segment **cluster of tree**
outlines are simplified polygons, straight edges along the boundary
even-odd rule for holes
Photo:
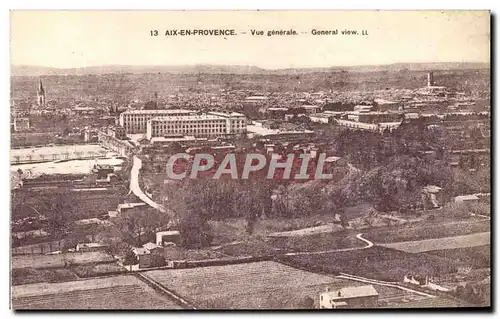
[[[157,101],[149,101],[145,102],[145,103],[143,107],[144,110],[154,110],[158,109],[158,105]]]
[[[245,218],[247,225],[247,232],[251,234],[257,219],[274,217],[291,218],[316,214],[338,214],[344,218],[344,208],[370,202],[378,211],[389,211],[398,210],[404,213],[423,206],[425,200],[422,195],[423,188],[428,185],[434,185],[442,187],[445,199],[450,199],[457,191],[457,187],[464,187],[448,164],[448,157],[443,136],[439,131],[428,128],[424,121],[416,121],[405,123],[393,132],[377,132],[342,130],[326,146],[344,159],[348,164],[343,167],[344,172],[331,182],[311,181],[300,183],[282,179],[216,180],[207,179],[197,180],[188,180],[175,184],[171,190],[166,189],[164,196],[168,199],[165,204],[180,215],[180,225],[185,246],[198,247],[208,244],[212,236],[208,224],[208,220],[222,220],[228,218]],[[428,157],[422,155],[425,150],[432,150],[436,156]]]
[[[145,243],[151,241],[155,241],[156,232],[164,230],[169,226],[170,218],[168,215],[153,209],[146,209],[142,211],[130,213],[121,214],[118,218],[113,221],[120,233],[123,241],[133,246],[141,246]]]
[[[490,300],[491,290],[490,283],[486,284],[474,284],[467,283],[463,286],[458,286],[454,293],[455,296],[466,301],[484,306],[490,306]]]
[[[420,156],[420,151],[435,150],[437,159],[443,159],[444,155],[444,144],[440,137],[439,131],[434,130],[427,128],[424,122],[416,121],[418,122],[404,123],[397,129],[392,132],[386,130],[382,133],[378,132],[354,130],[344,130],[339,133],[336,139],[333,143],[333,148],[338,156],[346,157],[349,162],[364,170],[369,170],[389,163],[394,160],[394,156],[401,156],[408,155],[416,157]]]

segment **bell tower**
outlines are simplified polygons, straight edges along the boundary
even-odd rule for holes
[[[42,82],[42,80],[40,79],[38,88],[37,89],[37,103],[39,107],[45,107],[45,91]]]

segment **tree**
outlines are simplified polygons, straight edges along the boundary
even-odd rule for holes
[[[161,267],[166,265],[166,262],[164,256],[157,254],[151,254],[151,267]]]
[[[298,306],[299,306],[299,309],[313,309],[315,308],[314,305],[315,304],[314,299],[313,299],[309,296],[307,296],[301,300]]]
[[[137,257],[133,251],[128,251],[123,261],[123,265],[134,265],[138,264],[139,261]]]
[[[157,102],[155,101],[147,101],[144,105],[143,109],[146,110],[153,110],[157,109]]]
[[[121,234],[124,241],[132,245],[141,245],[147,241],[151,241],[154,237],[156,232],[162,230],[166,229],[170,219],[168,215],[152,209],[148,209],[141,211],[127,214],[123,214],[118,218],[114,222]]]
[[[183,246],[190,248],[200,248],[206,246],[210,244],[212,240],[212,236],[210,227],[207,221],[199,212],[192,211],[186,213],[185,216],[181,217],[179,224],[179,230],[181,234],[181,238]]]

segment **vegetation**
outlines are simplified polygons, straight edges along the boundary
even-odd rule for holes
[[[366,203],[371,204],[376,211],[386,212],[397,211],[401,214],[413,216],[423,209],[426,203],[422,191],[426,185],[435,185],[442,188],[442,197],[445,202],[458,194],[489,191],[489,167],[479,166],[479,162],[468,163],[467,169],[452,169],[449,165],[451,151],[448,146],[455,137],[428,126],[427,120],[419,119],[403,123],[399,128],[392,132],[386,131],[382,133],[365,131],[339,130],[321,135],[319,139],[325,141],[320,148],[343,158],[344,164],[336,168],[334,180],[328,182],[320,181],[308,181],[301,183],[280,179],[218,180],[204,179],[183,181],[163,187],[163,197],[166,198],[165,204],[173,209],[180,217],[180,226],[184,232],[184,244],[188,247],[200,247],[209,244],[213,236],[208,222],[212,220],[225,220],[229,218],[244,218],[246,222],[246,233],[252,235],[257,221],[269,218],[287,218],[304,217],[319,214],[339,214],[343,226],[347,226],[346,208]],[[451,218],[455,217],[464,218],[469,214],[463,209],[454,210],[451,206],[441,213]],[[477,210],[484,211],[490,206],[484,205]],[[434,156],[426,156],[423,151],[430,151]],[[469,171],[470,165],[476,167],[476,171]]]
[[[376,279],[390,281],[401,281],[405,275],[423,275],[436,276],[441,274],[454,273],[457,271],[459,265],[451,263],[448,259],[441,257],[425,254],[413,254],[377,246],[376,246],[368,249],[317,255],[287,256],[281,258],[286,264],[303,269],[307,269],[314,272],[333,274],[337,275],[341,272]]]
[[[12,285],[20,285],[36,283],[43,282],[47,282],[51,283],[69,281],[77,279],[77,276],[69,269],[60,268],[52,269],[46,269],[24,268],[14,268],[11,273]]]
[[[133,253],[130,249],[125,256],[124,260],[123,261],[123,265],[135,265],[139,262],[137,257],[134,252]]]
[[[78,277],[83,278],[110,275],[121,273],[127,271],[115,263],[110,263],[108,264],[84,265],[79,265],[72,268],[72,270]]]

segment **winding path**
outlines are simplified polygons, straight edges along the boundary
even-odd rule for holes
[[[167,210],[164,206],[155,202],[145,194],[142,190],[139,185],[139,173],[142,166],[142,160],[135,155],[133,158],[133,164],[130,175],[131,176],[130,181],[130,191],[140,199],[151,207],[156,209],[163,213],[166,213],[174,217],[172,211]]]
[[[363,233],[356,234],[356,238],[366,243],[366,246],[361,247],[357,247],[338,249],[320,251],[310,252],[301,252],[287,253],[283,255],[287,256],[311,255],[322,254],[340,252],[360,250],[370,248],[374,246],[374,243],[362,237]]]

